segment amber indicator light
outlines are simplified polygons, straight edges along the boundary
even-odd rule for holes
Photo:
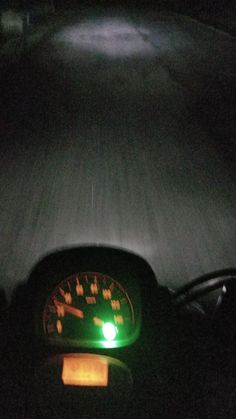
[[[81,386],[97,386],[108,387],[108,365],[105,359],[98,356],[85,355],[87,356],[70,357],[68,356],[63,358],[62,373],[62,380],[64,385]]]

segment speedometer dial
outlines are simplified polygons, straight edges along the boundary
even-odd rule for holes
[[[119,282],[107,275],[95,272],[84,272],[69,277],[61,282],[53,291],[47,301],[43,313],[43,325],[44,335],[50,343],[55,344],[69,345],[87,347],[116,347],[128,345],[134,341],[136,337],[135,316],[132,303],[127,293],[122,287]]]

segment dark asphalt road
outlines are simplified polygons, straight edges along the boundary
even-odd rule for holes
[[[236,265],[236,182],[232,140],[235,117],[233,107],[235,80],[235,40],[229,36],[210,30],[188,19],[152,12],[138,13],[113,10],[109,12],[90,12],[75,16],[32,51],[17,68],[12,68],[4,78],[1,135],[0,218],[1,222],[0,271],[1,284],[9,291],[21,280],[26,277],[34,263],[47,252],[56,248],[84,243],[100,243],[124,247],[140,254],[150,262],[160,283],[175,287],[200,274],[216,269]]]

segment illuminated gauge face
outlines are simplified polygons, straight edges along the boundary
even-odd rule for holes
[[[117,281],[106,275],[99,273],[86,272],[74,275],[64,280],[54,289],[47,302],[43,314],[43,325],[44,333],[48,341],[54,344],[71,345],[89,347],[105,347],[110,348],[128,345],[135,340],[135,323],[133,306],[126,292]]]

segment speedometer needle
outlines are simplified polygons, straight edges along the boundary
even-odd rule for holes
[[[60,306],[64,308],[66,312],[71,314],[79,318],[84,318],[84,314],[83,311],[74,307],[61,302],[55,299],[54,302],[54,303],[56,306]]]

